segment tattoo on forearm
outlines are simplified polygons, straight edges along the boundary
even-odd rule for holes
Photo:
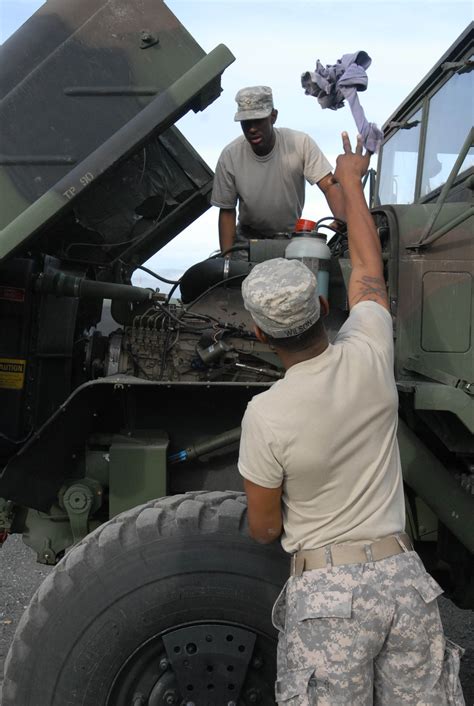
[[[367,276],[363,276],[361,279],[357,280],[357,284],[361,286],[356,295],[356,299],[355,303],[358,303],[363,298],[375,301],[378,301],[380,298],[385,299],[387,296],[385,281],[381,278]]]

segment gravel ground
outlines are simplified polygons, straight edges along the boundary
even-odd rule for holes
[[[0,698],[3,678],[3,665],[18,622],[31,597],[43,579],[47,576],[51,569],[35,562],[35,553],[23,544],[20,536],[11,536],[0,551]],[[474,610],[460,610],[447,599],[442,598],[438,601],[447,637],[466,648],[461,667],[461,679],[467,706],[474,706]]]

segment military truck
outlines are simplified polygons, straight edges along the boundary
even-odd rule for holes
[[[273,352],[255,339],[240,297],[240,282],[256,262],[284,254],[290,234],[251,243],[245,260],[210,259],[189,269],[168,294],[130,284],[137,269],[208,208],[213,173],[173,124],[186,112],[203,110],[221,94],[221,75],[235,57],[222,44],[206,55],[161,0],[70,0],[50,0],[1,47],[0,266],[0,540],[19,532],[43,564],[57,565],[37,592],[21,620],[6,662],[3,706],[273,705],[276,635],[270,620],[270,609],[288,574],[289,560],[277,544],[262,547],[247,537],[245,500],[236,466],[241,417],[249,400],[284,374]],[[399,436],[407,498],[407,526],[426,564],[460,605],[473,606],[472,273],[472,131],[468,97],[472,92],[473,26],[466,30],[386,124],[372,211],[382,243],[394,327],[400,407]],[[331,338],[348,315],[346,285],[350,271],[345,231],[341,224],[331,241],[329,334]],[[113,325],[102,315],[109,300]]]

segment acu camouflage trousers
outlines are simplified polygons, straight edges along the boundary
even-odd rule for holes
[[[370,706],[465,706],[459,679],[459,663],[463,650],[444,638],[436,599],[443,591],[425,569],[417,554],[411,551],[374,562],[337,566],[305,572],[289,579],[273,608],[273,622],[279,633],[276,693],[276,700],[280,706]]]

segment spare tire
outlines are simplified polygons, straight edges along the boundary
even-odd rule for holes
[[[245,495],[228,491],[224,492],[194,492],[156,500],[115,517],[73,548],[40,586],[20,622],[6,661],[3,706],[140,706],[183,705],[206,706],[274,704],[276,635],[271,623],[271,607],[288,575],[288,558],[277,544],[261,546],[247,537]]]

